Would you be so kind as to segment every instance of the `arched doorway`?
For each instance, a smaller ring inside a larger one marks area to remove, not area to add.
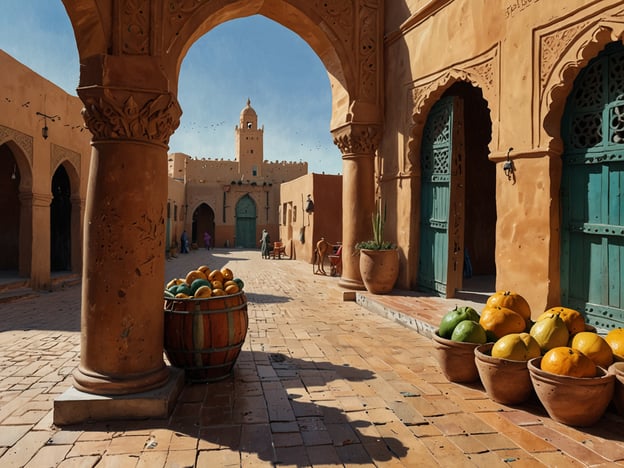
[[[215,245],[215,219],[214,212],[210,206],[203,202],[200,206],[195,209],[192,220],[192,242],[196,244],[200,247],[206,248],[204,240],[204,233],[208,232],[210,236],[212,245]]]
[[[0,270],[5,270],[9,272],[15,272],[16,276],[19,268],[19,228],[20,212],[19,187],[21,179],[16,160],[10,148],[6,144],[0,145],[0,177],[3,181],[0,184],[0,213],[2,213],[2,229],[0,229]]]
[[[621,197],[624,192],[624,78],[621,71],[624,66],[624,46],[620,42],[610,44],[580,72],[574,83],[573,89],[567,100],[562,122],[562,136],[564,144],[561,190],[562,220],[561,231],[561,304],[584,312],[588,321],[597,327],[607,329],[624,326],[624,291],[622,284],[624,269],[624,204]]]
[[[257,246],[256,235],[256,225],[257,211],[255,202],[249,195],[245,195],[237,202],[236,209],[236,225],[235,229],[236,235],[236,239],[235,243],[237,247],[250,248],[254,248]]]
[[[488,159],[489,152],[488,145],[491,139],[491,121],[487,104],[483,97],[481,90],[466,82],[460,81],[451,85],[439,101],[432,107],[425,125],[421,150],[421,197],[420,247],[418,271],[418,281],[420,289],[448,297],[454,297],[462,292],[492,292],[495,285],[495,233],[496,221],[495,166]]]
[[[54,173],[51,186],[52,199],[50,207],[50,265],[51,271],[71,271],[71,210],[71,186],[69,177],[63,165],[61,165]]]

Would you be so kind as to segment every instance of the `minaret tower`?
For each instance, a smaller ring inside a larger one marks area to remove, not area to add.
[[[236,141],[236,159],[239,164],[239,173],[243,179],[252,181],[257,179],[262,176],[263,150],[263,136],[264,128],[258,128],[258,119],[255,110],[251,107],[249,98],[246,106],[241,112],[239,125],[235,127]]]

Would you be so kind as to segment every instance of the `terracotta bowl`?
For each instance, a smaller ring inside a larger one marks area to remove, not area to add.
[[[613,401],[617,412],[620,416],[624,416],[624,362],[614,362],[609,368],[609,373],[614,375],[615,379]]]
[[[513,405],[522,403],[529,399],[533,391],[533,387],[527,365],[527,361],[520,361],[491,357],[491,350],[495,343],[488,343],[479,346],[474,350],[476,366],[482,383],[488,396],[493,400],[499,403],[509,405]]]
[[[615,376],[601,367],[597,368],[597,376],[593,378],[579,378],[554,374],[540,369],[541,357],[532,359],[528,363],[528,367],[533,386],[540,401],[552,419],[567,425],[576,426],[590,426],[596,423],[601,418],[613,397]]]
[[[479,344],[459,342],[446,339],[439,336],[439,329],[436,329],[432,336],[432,339],[434,343],[435,355],[442,371],[448,380],[452,382],[463,383],[475,382],[479,380],[479,375],[476,367],[474,351]]]

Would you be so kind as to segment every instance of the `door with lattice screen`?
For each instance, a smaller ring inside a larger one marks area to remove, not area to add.
[[[585,313],[589,323],[604,329],[624,327],[624,204],[622,199],[624,195],[624,46],[620,43],[612,43],[581,72],[575,81],[573,90],[568,99],[562,123],[562,134],[564,142],[563,166],[561,190],[562,206],[561,281],[562,303]]]
[[[419,265],[418,282],[420,289],[433,292],[446,297],[453,297],[456,291],[461,288],[464,256],[464,199],[465,181],[463,155],[463,102],[459,97],[450,96],[441,99],[431,109],[424,129],[421,150],[421,203]]]

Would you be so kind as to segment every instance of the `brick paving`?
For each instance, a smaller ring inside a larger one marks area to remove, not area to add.
[[[480,384],[462,385],[448,382],[438,369],[430,339],[413,329],[435,320],[455,302],[410,293],[378,298],[376,313],[355,302],[343,302],[337,278],[314,275],[311,266],[298,261],[261,259],[259,251],[200,250],[167,262],[167,279],[182,275],[199,265],[227,266],[245,280],[249,306],[249,332],[233,376],[217,383],[186,385],[169,419],[88,423],[60,428],[52,424],[53,399],[72,385],[71,372],[79,362],[80,286],[76,286],[0,304],[0,467],[113,467],[397,466],[624,466],[624,421],[611,410],[593,428],[575,429],[552,421],[535,398],[517,407],[504,406],[489,400]]]

